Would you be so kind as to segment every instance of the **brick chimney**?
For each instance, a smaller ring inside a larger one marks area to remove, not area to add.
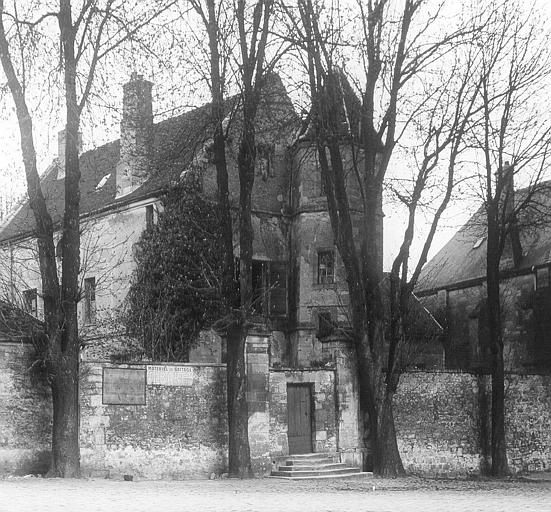
[[[143,76],[133,72],[129,82],[123,86],[123,114],[121,123],[120,144],[120,158],[116,168],[116,185],[117,189],[116,196],[120,197],[132,192],[142,185],[148,177],[151,129],[153,124],[152,105],[152,83],[143,79]]]
[[[59,164],[58,169],[57,179],[65,179],[65,153],[66,133],[64,128],[58,132],[58,160]],[[78,151],[80,155],[82,148],[82,133],[78,131]]]

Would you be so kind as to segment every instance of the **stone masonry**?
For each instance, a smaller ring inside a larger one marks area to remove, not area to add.
[[[39,374],[32,369],[33,355],[34,349],[32,345],[15,342],[1,342],[0,347],[0,475],[5,474],[22,475],[32,472],[46,472],[50,463],[51,412],[49,388]]]

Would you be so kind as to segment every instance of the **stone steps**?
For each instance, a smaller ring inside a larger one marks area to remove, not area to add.
[[[278,469],[271,472],[271,477],[294,480],[309,479],[343,478],[371,476],[373,474],[361,472],[360,468],[346,466],[344,463],[334,462],[334,458],[331,454],[323,453],[311,453],[289,456],[283,463],[279,465]]]

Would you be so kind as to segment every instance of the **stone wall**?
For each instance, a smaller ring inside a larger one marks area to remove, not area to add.
[[[408,472],[437,476],[464,476],[478,473],[489,465],[491,392],[489,377],[465,373],[441,372],[432,373],[420,372],[403,375],[394,407],[399,448],[405,468]],[[550,470],[551,461],[551,376],[529,375],[507,375],[506,380],[506,424],[508,455],[510,468],[513,472]]]
[[[288,423],[287,402],[287,384],[293,383],[298,384],[311,384],[312,388],[313,414],[313,447],[315,452],[337,452],[337,432],[335,386],[335,373],[334,369],[320,370],[313,370],[271,369],[270,376],[270,447],[272,458],[289,454],[287,434]]]
[[[81,368],[81,453],[83,474],[119,478],[126,473],[141,478],[202,478],[227,472],[227,433],[224,365],[202,364],[114,364],[103,362],[84,362]],[[399,448],[407,472],[435,476],[465,476],[478,473],[489,463],[490,381],[488,376],[449,372],[415,372],[404,374],[394,403]],[[313,403],[313,434],[315,451],[339,452],[342,460],[353,464],[359,454],[352,425],[357,421],[357,410],[345,400],[356,389],[353,380],[346,381],[341,366],[345,365],[344,347],[337,347],[336,368],[298,370],[281,368],[268,370],[266,337],[260,335],[251,337],[247,354],[249,374],[253,377],[249,388],[251,452],[257,474],[266,474],[272,463],[288,454],[287,425],[287,384],[311,384]],[[48,470],[51,428],[51,399],[48,387],[31,369],[32,346],[18,343],[0,343],[0,474],[43,473]],[[551,376],[529,375],[508,375],[506,383],[507,442],[510,468],[515,472],[551,469]],[[110,368],[135,369],[145,372],[147,381],[143,381],[145,401],[143,405],[109,405],[103,395],[103,371]]]
[[[227,419],[225,400],[225,367],[221,365],[178,364],[150,365],[117,365],[116,368],[145,369],[147,374],[145,405],[105,405],[102,395],[102,379],[103,369],[115,367],[105,363],[87,363],[83,369],[83,377],[81,387],[81,453],[83,474],[115,477],[129,473],[139,478],[161,479],[184,478],[206,478],[212,473],[219,475],[227,471]],[[167,368],[162,385],[153,376],[154,369]],[[179,378],[178,373],[183,367],[186,371],[186,379]]]
[[[49,388],[37,373],[31,370],[33,349],[32,345],[19,343],[0,342],[0,474],[22,475],[32,473],[44,473],[48,470],[50,461],[51,409]]]

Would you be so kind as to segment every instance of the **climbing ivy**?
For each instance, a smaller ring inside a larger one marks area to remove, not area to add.
[[[222,237],[219,229],[221,212],[216,204],[204,198],[196,181],[189,179],[170,190],[162,200],[162,208],[157,223],[145,230],[136,248],[135,255],[137,263],[127,300],[125,320],[129,334],[141,338],[146,357],[159,361],[187,361],[190,347],[196,343],[201,330],[209,326],[222,315],[226,305],[221,293],[221,282],[223,259],[223,248]]]

